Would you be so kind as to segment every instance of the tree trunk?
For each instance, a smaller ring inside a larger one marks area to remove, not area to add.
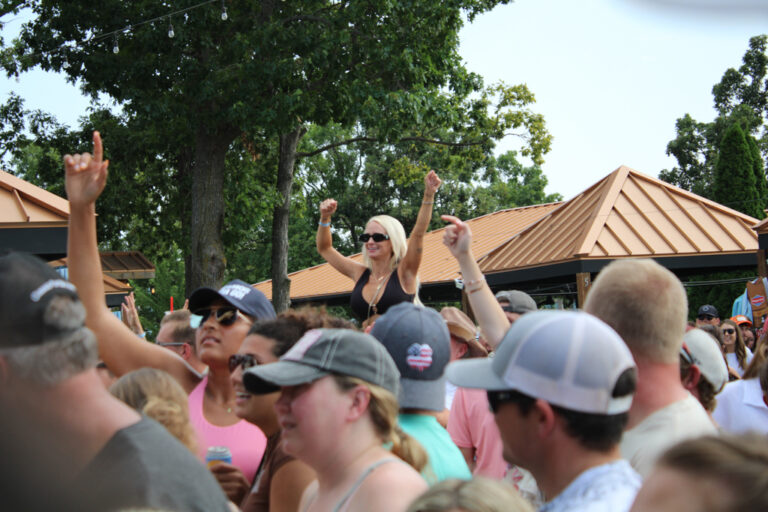
[[[200,286],[206,286],[217,288],[222,284],[226,263],[221,236],[223,224],[225,202],[223,189],[224,177],[225,155],[233,136],[223,130],[211,133],[200,127],[197,132],[195,139],[194,161],[191,166],[192,183],[191,188],[191,213],[190,230],[191,246],[186,273],[187,280],[186,285],[187,295]]]
[[[290,280],[287,273],[288,227],[289,223],[291,194],[298,143],[306,131],[303,127],[298,127],[291,132],[280,136],[280,142],[278,166],[277,188],[282,200],[275,208],[273,213],[271,265],[272,269],[272,305],[278,313],[290,308]]]

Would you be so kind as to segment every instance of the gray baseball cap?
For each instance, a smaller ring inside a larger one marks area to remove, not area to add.
[[[497,292],[495,296],[498,302],[508,302],[510,305],[505,307],[505,311],[522,314],[538,310],[535,300],[531,296],[524,292],[519,290],[508,290]]]
[[[441,315],[434,310],[408,302],[403,302],[391,308],[375,322],[371,335],[381,342],[395,362],[400,373],[400,389],[399,402],[401,408],[423,409],[441,411],[445,408],[445,369],[450,359],[450,335],[446,323]]]
[[[399,374],[396,366],[389,354],[379,342],[370,335],[347,329],[315,329],[309,331],[276,363],[255,366],[245,371],[243,378],[244,385],[249,392],[257,394],[264,394],[276,391],[283,386],[294,386],[312,382],[325,376],[333,374],[355,377],[388,390],[397,396],[399,389]]]
[[[629,410],[633,394],[614,398],[613,392],[618,380],[625,371],[636,368],[629,350],[618,334],[608,325],[588,313],[571,311],[540,311],[524,315],[510,327],[498,348],[494,358],[472,359],[453,362],[447,368],[448,381],[458,386],[496,391],[514,390],[573,411],[606,415],[623,413]]]

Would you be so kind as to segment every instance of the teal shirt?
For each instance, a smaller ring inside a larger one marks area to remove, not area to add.
[[[445,428],[440,425],[435,417],[429,415],[415,414],[399,414],[399,424],[404,432],[418,440],[427,452],[429,459],[429,464],[422,472],[422,476],[431,485],[448,478],[471,479],[472,475],[461,452],[453,442]]]

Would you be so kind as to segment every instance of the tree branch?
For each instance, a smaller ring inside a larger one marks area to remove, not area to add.
[[[307,157],[311,157],[331,149],[345,145],[348,145],[357,142],[375,142],[379,139],[368,137],[356,137],[354,138],[345,140],[329,144],[313,151],[307,152],[301,152],[297,153],[297,158]]]
[[[451,142],[434,139],[423,137],[405,137],[398,140],[398,142],[407,142],[411,141],[428,143],[447,146],[452,147],[463,147],[476,146],[485,143],[487,139],[471,142]]]

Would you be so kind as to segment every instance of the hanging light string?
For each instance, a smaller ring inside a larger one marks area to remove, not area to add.
[[[27,58],[39,55],[52,54],[59,50],[67,47],[72,49],[85,46],[87,44],[98,42],[111,38],[113,42],[112,50],[114,54],[119,52],[118,35],[129,32],[133,29],[167,19],[169,24],[168,37],[173,38],[175,35],[173,28],[171,17],[184,14],[195,9],[215,3],[221,3],[221,17],[222,21],[226,21],[228,17],[225,0],[205,0],[200,3],[153,18],[130,24],[115,30],[94,35],[82,42],[73,44],[69,42],[65,42],[58,46],[42,52],[36,53],[25,53],[20,57]]]

